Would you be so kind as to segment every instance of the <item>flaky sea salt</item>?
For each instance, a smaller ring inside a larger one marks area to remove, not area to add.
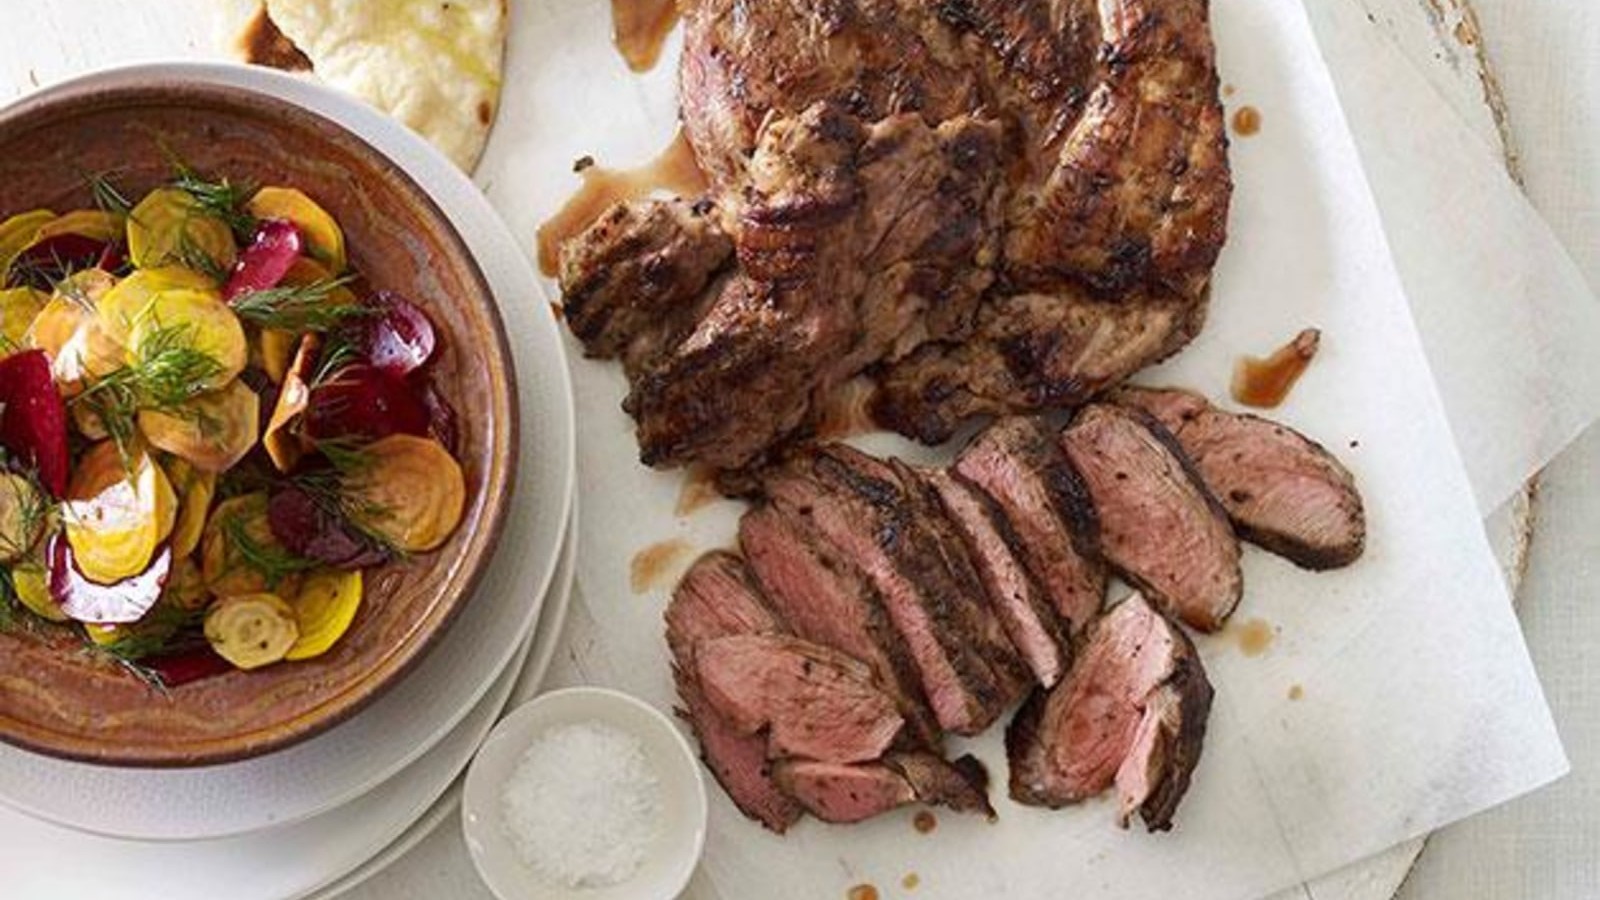
[[[506,785],[501,805],[503,824],[524,862],[544,880],[570,888],[603,887],[626,881],[638,871],[660,830],[660,787],[638,738],[596,721],[555,727],[531,743]]]

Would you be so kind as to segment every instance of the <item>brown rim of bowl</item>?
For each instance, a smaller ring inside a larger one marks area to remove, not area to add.
[[[459,552],[445,587],[449,602],[435,602],[403,639],[362,680],[353,682],[312,709],[260,731],[180,745],[172,750],[108,753],[104,746],[79,735],[39,729],[8,719],[0,740],[21,748],[57,758],[105,766],[140,768],[185,768],[233,762],[261,756],[305,740],[346,721],[400,681],[434,645],[475,592],[503,534],[516,483],[520,446],[520,412],[514,361],[497,300],[472,251],[443,210],[403,167],[343,125],[283,98],[239,86],[202,81],[150,82],[144,72],[110,73],[93,81],[75,81],[48,88],[0,109],[0,129],[22,129],[41,125],[70,105],[74,115],[112,108],[186,105],[243,111],[265,117],[276,116],[302,125],[348,147],[392,178],[393,185],[439,224],[441,236],[459,256],[482,304],[501,366],[489,366],[491,380],[498,380],[492,395],[505,408],[488,418],[490,458],[482,485],[484,509],[477,526]]]

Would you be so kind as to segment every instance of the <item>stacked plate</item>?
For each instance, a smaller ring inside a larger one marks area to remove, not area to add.
[[[313,896],[335,884],[344,886],[388,846],[441,819],[441,804],[453,805],[452,785],[513,694],[536,691],[559,638],[573,578],[573,407],[561,338],[541,303],[527,259],[476,187],[433,150],[389,120],[354,101],[270,71],[205,65],[158,65],[93,76],[63,88],[134,75],[154,81],[197,80],[271,94],[340,123],[377,149],[427,190],[469,247],[501,308],[517,370],[522,435],[516,498],[496,553],[468,604],[422,660],[400,682],[352,718],[306,741],[264,756],[212,767],[168,770],[109,768],[59,760],[0,745],[0,842],[9,857],[31,860],[7,881],[7,898],[85,897],[118,894],[170,898],[284,898]]]

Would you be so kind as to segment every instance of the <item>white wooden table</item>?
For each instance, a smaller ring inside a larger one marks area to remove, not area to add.
[[[1283,900],[1389,900],[1397,895],[1408,900],[1587,900],[1600,895],[1600,658],[1588,650],[1600,641],[1600,432],[1575,445],[1546,473],[1537,509],[1538,527],[1519,596],[1524,625],[1574,765],[1574,775],[1552,788],[1439,833],[1427,841],[1407,845],[1283,895]],[[1600,49],[1600,3],[1587,0],[1307,0],[1359,4],[1397,40],[1448,102],[1487,140],[1504,147],[1510,164],[1595,286],[1600,284]],[[249,0],[30,0],[7,4],[8,23],[0,32],[0,102],[73,74],[109,64],[161,58],[225,58],[230,38],[217,11]],[[409,852],[397,865],[347,895],[352,900],[486,900],[453,822]],[[571,647],[596,638],[579,596],[566,640]],[[566,653],[551,671],[554,684],[586,681]],[[691,885],[690,896],[707,894]]]

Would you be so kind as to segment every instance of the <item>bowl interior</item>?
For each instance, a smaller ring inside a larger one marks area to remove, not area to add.
[[[678,895],[690,880],[703,848],[707,815],[705,787],[695,755],[677,728],[661,713],[627,694],[596,688],[575,688],[548,693],[520,707],[497,726],[472,762],[464,790],[462,814],[464,838],[481,877],[501,900],[660,900]],[[639,871],[630,879],[614,886],[573,890],[547,883],[523,863],[502,822],[501,803],[503,789],[532,741],[556,726],[593,721],[637,737],[661,787],[662,828]]]
[[[108,659],[87,652],[72,630],[38,625],[0,633],[0,739],[52,755],[117,765],[178,766],[216,763],[258,755],[315,734],[347,717],[403,675],[465,602],[500,532],[513,484],[518,437],[514,378],[503,329],[488,286],[461,238],[420,186],[388,159],[342,127],[285,101],[241,88],[195,81],[156,82],[132,74],[46,91],[0,113],[0,159],[6,159],[6,179],[0,179],[0,217],[39,207],[63,210],[93,206],[88,177],[104,174],[133,199],[172,175],[174,158],[208,176],[298,187],[327,209],[345,230],[350,264],[373,290],[396,290],[423,305],[441,332],[443,348],[432,377],[459,415],[459,458],[467,480],[468,502],[461,526],[441,549],[369,573],[365,603],[348,633],[329,653],[312,660],[229,674],[159,692]]]

